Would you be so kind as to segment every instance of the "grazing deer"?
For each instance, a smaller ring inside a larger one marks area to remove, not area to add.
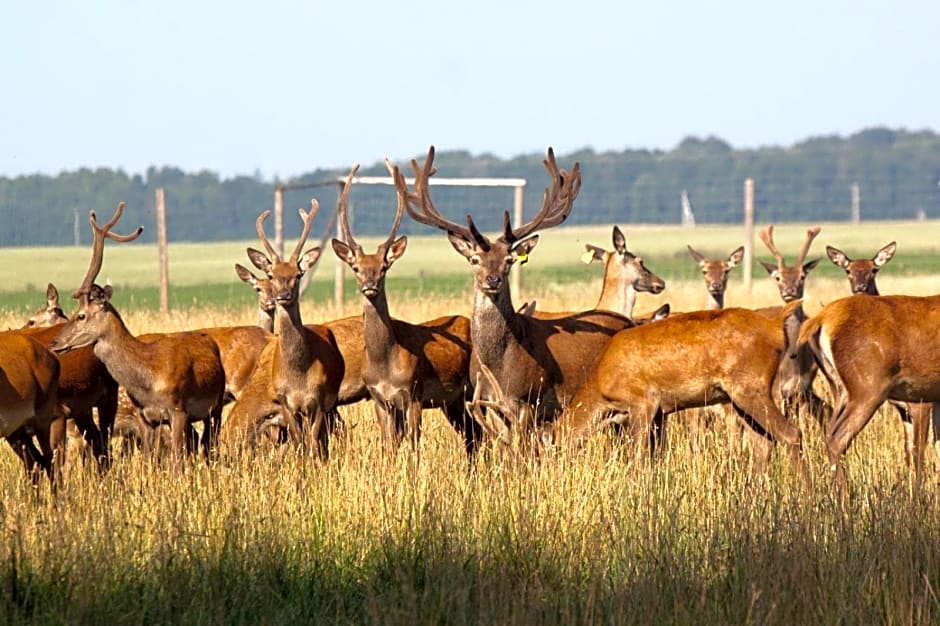
[[[709,298],[705,308],[712,310],[724,308],[724,299],[730,271],[742,261],[744,253],[744,246],[736,248],[725,260],[717,259],[709,259],[689,245],[688,250],[692,258],[701,268]]]
[[[736,308],[698,311],[670,316],[664,320],[617,333],[601,352],[582,386],[555,427],[555,441],[575,446],[602,426],[612,423],[627,425],[639,446],[648,441],[655,447],[654,425],[661,424],[666,416],[675,411],[729,402],[743,422],[765,438],[767,453],[770,440],[784,445],[793,460],[799,464],[801,453],[801,434],[798,426],[786,418],[776,406],[771,390],[780,362],[787,347],[784,326],[800,306],[800,301],[786,304],[777,317],[771,318],[747,309]]]
[[[248,254],[254,264],[265,271],[271,283],[275,301],[274,336],[260,356],[251,381],[229,416],[226,441],[236,433],[247,434],[251,444],[274,411],[281,421],[267,422],[285,426],[294,445],[305,445],[309,435],[321,459],[327,459],[331,427],[328,417],[335,405],[344,373],[344,363],[332,332],[324,326],[302,324],[299,302],[299,286],[304,273],[315,264],[321,252],[319,246],[301,253],[319,206],[317,200],[312,200],[310,213],[298,210],[304,226],[294,251],[286,261],[282,259],[264,233],[263,223],[271,214],[265,210],[256,221],[256,230],[268,255],[249,247]]]
[[[813,389],[813,383],[818,370],[811,351],[806,348],[800,348],[794,358],[784,359],[775,385],[784,407],[784,412],[789,414],[792,408],[805,407],[821,425],[825,425],[832,413],[832,407],[817,395]],[[793,266],[788,266],[783,256],[775,245],[773,239],[773,224],[759,232],[760,238],[776,260],[775,264],[760,261],[762,265],[776,282],[781,297],[785,304],[798,300],[802,302],[806,277],[811,270],[819,263],[820,258],[803,263],[813,241],[822,229],[816,225],[808,230],[803,246]],[[782,306],[760,308],[756,312],[772,317],[778,316]],[[806,316],[801,304],[796,310],[793,319],[800,324],[806,322]],[[798,324],[787,326],[795,333],[789,339],[795,346]]]
[[[347,217],[348,197],[358,165],[350,171],[339,201],[338,216],[343,241],[333,238],[332,246],[336,256],[352,269],[362,298],[362,325],[366,356],[362,378],[373,399],[387,450],[397,449],[406,431],[414,450],[418,450],[422,407],[439,407],[456,430],[463,435],[468,454],[473,454],[479,437],[478,426],[466,415],[464,403],[467,388],[471,347],[469,319],[456,315],[437,318],[420,324],[413,324],[390,317],[385,284],[386,275],[394,262],[404,254],[407,244],[407,236],[396,237],[405,208],[406,196],[399,190],[397,211],[388,236],[378,247],[375,253],[366,253],[353,236]],[[386,162],[393,175],[395,170]]]
[[[429,179],[436,171],[433,166],[434,150],[431,146],[423,169],[413,160],[415,192],[409,191],[400,172],[393,167],[395,182],[409,215],[417,221],[446,231],[452,246],[470,263],[474,278],[474,301],[471,323],[473,342],[471,358],[471,380],[477,380],[482,366],[488,367],[502,386],[509,414],[519,416],[519,427],[524,438],[530,436],[540,421],[553,419],[566,405],[585,377],[596,355],[615,332],[634,325],[629,318],[607,311],[590,311],[557,319],[545,320],[519,314],[513,306],[507,276],[513,263],[525,261],[538,242],[536,231],[561,224],[570,212],[581,185],[580,166],[576,163],[571,173],[558,170],[551,148],[544,164],[552,180],[551,189],[545,189],[542,208],[532,220],[516,229],[511,226],[508,211],[504,215],[503,233],[494,241],[481,234],[468,214],[466,226],[448,220],[435,207],[429,194]],[[479,397],[490,400],[494,395],[483,378],[479,380],[484,386]]]
[[[60,367],[57,395],[59,403],[66,416],[77,429],[83,442],[91,448],[93,456],[103,469],[110,465],[110,437],[114,428],[118,398],[118,385],[110,375],[104,365],[95,355],[92,347],[88,346],[58,356]],[[19,332],[32,338],[44,346],[49,345],[58,335],[60,325],[68,321],[59,305],[59,295],[54,283],[47,286],[47,307],[29,319],[27,323]],[[98,415],[97,425],[94,418],[95,408]]]
[[[97,223],[95,212],[91,210],[90,219],[94,237],[91,263],[81,285],[72,295],[79,300],[78,308],[69,321],[61,326],[57,337],[50,345],[57,354],[93,345],[95,355],[104,363],[112,377],[125,388],[139,409],[143,422],[154,428],[165,422],[170,423],[174,450],[178,455],[185,449],[191,421],[199,420],[207,423],[220,411],[225,383],[218,347],[206,333],[193,332],[168,334],[145,342],[133,336],[111,303],[112,287],[93,284],[102,266],[105,239],[123,242],[133,241],[141,234],[142,227],[129,235],[118,235],[111,232],[123,212],[124,203],[120,203],[112,218],[102,226]],[[204,428],[202,444],[207,455],[211,444],[214,427]]]
[[[893,295],[864,297],[851,296],[831,303],[802,325],[798,345],[810,347],[829,383],[834,397],[834,412],[826,433],[826,445],[836,484],[844,491],[846,484],[842,456],[854,439],[869,421],[877,408],[887,400],[911,403],[940,403],[940,341],[935,330],[940,324],[940,295],[921,297]],[[921,476],[927,434],[927,419],[914,420],[914,472]]]
[[[832,246],[826,246],[827,255],[834,264],[844,269],[853,295],[880,295],[876,282],[876,276],[879,270],[894,257],[897,246],[895,241],[883,246],[871,259],[851,259],[844,252]],[[934,443],[936,451],[940,454],[940,414],[940,407],[927,403],[908,403],[889,401],[897,410],[905,430],[905,456],[909,468],[914,466],[915,433],[927,435],[927,420],[932,417],[934,428]]]

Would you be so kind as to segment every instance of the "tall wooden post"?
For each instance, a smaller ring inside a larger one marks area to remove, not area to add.
[[[514,186],[513,226],[517,228],[523,224],[523,210],[524,190],[524,186]],[[510,278],[510,285],[511,295],[514,302],[518,302],[521,297],[521,265],[515,264],[511,267]]]
[[[747,292],[751,294],[752,288],[752,274],[754,249],[754,180],[748,177],[744,184],[744,253],[743,266],[744,286]]]
[[[283,258],[284,245],[283,230],[283,194],[284,190],[283,186],[279,185],[275,187],[274,207],[275,227],[275,234],[274,247],[280,257]]]
[[[345,289],[344,281],[345,279],[345,263],[337,257],[335,262],[334,279],[334,301],[338,310],[341,311],[344,305]],[[337,219],[336,230],[336,238],[344,242],[344,239],[339,219]],[[347,206],[347,219],[351,225],[353,208],[351,201]],[[338,202],[342,195],[345,183],[341,181],[337,187],[337,198]]]
[[[157,233],[159,276],[159,294],[160,310],[161,314],[165,315],[169,312],[168,299],[169,280],[168,277],[168,250],[166,221],[165,190],[162,188],[157,188],[155,192],[155,205],[156,211]]]
[[[851,203],[850,222],[857,225],[860,221],[860,188],[858,182],[853,182],[851,186]]]

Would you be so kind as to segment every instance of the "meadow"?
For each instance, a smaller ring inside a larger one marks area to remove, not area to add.
[[[818,425],[801,421],[810,484],[800,481],[782,454],[776,454],[766,474],[754,473],[738,428],[720,417],[708,423],[698,411],[670,417],[667,446],[655,461],[635,460],[631,445],[612,432],[598,435],[578,452],[552,452],[522,464],[486,454],[469,465],[456,435],[437,411],[425,411],[420,465],[406,446],[393,457],[384,454],[371,406],[363,403],[342,410],[346,427],[336,436],[328,464],[268,451],[210,463],[190,458],[182,470],[135,455],[119,455],[110,472],[101,476],[90,464],[70,463],[57,494],[28,485],[18,461],[6,447],[0,449],[0,619],[5,623],[195,623],[570,624],[574,623],[845,624],[940,623],[940,464],[931,456],[923,483],[915,485],[904,462],[901,424],[893,410],[880,409],[846,456],[850,493],[844,509],[832,489]],[[172,313],[156,313],[156,249],[137,244],[107,247],[101,279],[115,284],[115,303],[135,333],[254,322],[254,294],[231,271],[252,242],[171,245]],[[740,241],[740,228],[625,226],[628,247],[668,283],[662,295],[640,294],[639,312],[669,302],[675,311],[699,308],[706,300],[700,273],[684,249],[688,243],[710,256],[727,256]],[[470,314],[471,280],[465,262],[441,236],[412,237],[407,254],[392,269],[387,289],[393,315],[415,321],[447,313]],[[925,223],[825,224],[809,258],[823,255],[828,242],[854,257],[868,257],[890,240],[899,241],[899,252],[878,277],[882,293],[940,293],[940,251],[931,235],[937,223]],[[578,262],[585,242],[609,246],[610,228],[545,231],[524,272],[521,300],[536,299],[543,310],[571,310],[592,307],[600,288],[600,266],[587,267]],[[46,281],[58,283],[66,312],[72,308],[68,295],[84,274],[88,248],[3,250],[9,262],[0,269],[0,323],[12,328],[42,303]],[[327,249],[302,307],[305,321],[332,319],[360,310],[351,281],[342,307],[331,302],[333,256]],[[824,259],[807,280],[806,304],[809,314],[849,291],[842,271]],[[729,307],[777,304],[776,288],[756,262],[753,290],[745,293],[736,268],[726,297]],[[774,233],[777,244],[792,259],[806,228],[784,224]],[[755,258],[771,259],[758,241]],[[716,337],[716,359],[725,348]]]

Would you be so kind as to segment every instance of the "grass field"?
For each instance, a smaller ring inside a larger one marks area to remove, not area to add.
[[[780,453],[765,475],[754,475],[738,430],[720,418],[706,428],[697,411],[671,417],[668,445],[656,463],[636,462],[629,444],[610,434],[596,436],[581,452],[549,454],[521,467],[487,455],[469,467],[455,433],[435,411],[425,412],[420,466],[407,448],[392,459],[383,454],[371,406],[363,402],[344,411],[347,427],[327,465],[261,450],[255,455],[209,464],[194,459],[181,471],[131,455],[119,458],[108,475],[71,463],[57,497],[29,487],[13,454],[0,447],[0,623],[204,623],[561,624],[585,623],[772,624],[940,623],[940,474],[932,460],[921,489],[915,490],[904,463],[901,426],[894,412],[881,409],[847,454],[851,494],[844,512],[830,488],[819,428],[802,422],[811,487],[801,483]],[[244,243],[171,248],[171,276],[179,306],[166,319],[149,308],[157,274],[145,246],[108,246],[102,276],[130,293],[124,317],[136,332],[253,322],[254,293],[236,280],[230,266],[244,258]],[[441,238],[414,238],[388,286],[392,313],[413,320],[470,310],[470,276],[463,259]],[[702,283],[684,248],[688,242],[705,253],[727,255],[736,245],[736,229],[627,227],[628,246],[668,282],[663,295],[643,297],[637,308],[648,311],[666,300],[682,311],[704,303]],[[824,227],[814,251],[831,242],[853,256],[868,256],[893,238],[900,243],[897,256],[878,277],[883,294],[940,292],[936,253],[927,223]],[[590,306],[598,294],[600,268],[579,265],[582,242],[609,243],[606,229],[547,231],[526,268],[523,298],[537,298],[542,308],[568,310]],[[68,293],[84,272],[88,251],[59,250],[46,256],[13,249],[22,270],[3,277],[10,298],[0,323],[18,324],[16,299],[31,283],[34,309],[50,276]],[[847,292],[843,273],[825,260],[808,280],[807,306],[811,311]],[[333,290],[324,264],[303,309],[305,320],[329,319],[358,310],[353,294],[342,310],[325,300]],[[758,306],[777,302],[776,289],[758,266],[752,295],[743,292],[738,275],[729,289],[728,305]],[[775,236],[782,251],[796,250],[806,229],[784,224]]]

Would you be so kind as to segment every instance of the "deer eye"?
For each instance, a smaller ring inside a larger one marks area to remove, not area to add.
[[[77,316],[77,320],[82,321],[84,321],[86,318],[86,314],[84,313],[79,313]]]
[[[479,265],[481,261],[479,257],[477,256],[471,256],[469,260],[472,266],[473,265]]]

